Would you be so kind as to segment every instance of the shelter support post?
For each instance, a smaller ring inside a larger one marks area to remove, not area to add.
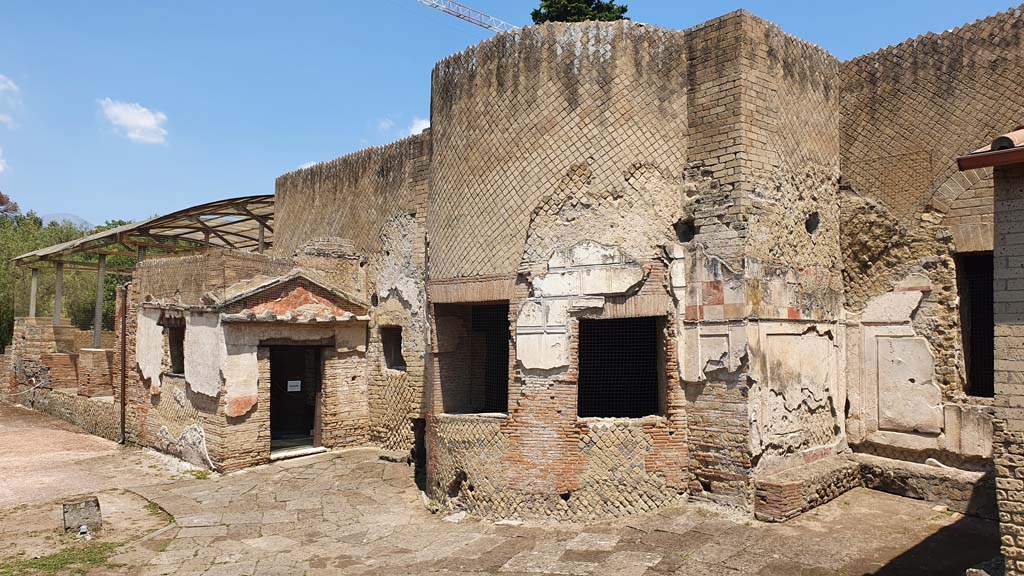
[[[36,268],[32,268],[31,272],[30,295],[28,316],[32,318],[36,317],[37,307],[37,298],[38,286],[39,270]]]
[[[258,251],[260,254],[264,253],[265,247],[265,225],[260,221],[258,232]]]
[[[54,299],[53,322],[53,326],[59,326],[61,323],[62,297],[64,268],[64,263],[59,261],[55,265],[55,276]]]
[[[93,348],[101,348],[101,340],[105,285],[105,274],[106,256],[101,254],[98,258],[96,294],[94,314],[93,335]]]

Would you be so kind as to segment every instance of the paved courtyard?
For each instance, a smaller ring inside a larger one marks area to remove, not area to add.
[[[120,449],[108,444],[98,453],[109,474],[87,484],[89,490],[124,488],[155,503],[174,517],[174,522],[124,546],[103,566],[90,573],[246,575],[257,574],[457,574],[708,575],[757,574],[766,575],[963,574],[965,569],[996,554],[999,541],[994,523],[943,512],[926,503],[861,489],[785,524],[764,524],[696,504],[648,515],[591,524],[545,524],[501,525],[469,518],[454,524],[424,509],[409,466],[381,461],[377,450],[361,449],[324,454],[205,479],[181,475],[152,452]],[[11,420],[3,410],[7,437],[29,442],[52,433],[70,433],[65,425],[33,412]],[[88,458],[54,457],[59,448],[43,441],[34,456],[46,461],[51,474],[65,467],[89,470]],[[73,486],[48,483],[36,498],[59,498],[74,492]],[[36,474],[40,467],[27,466],[32,455],[21,449],[25,474]],[[10,433],[11,426],[23,427],[25,434]]]

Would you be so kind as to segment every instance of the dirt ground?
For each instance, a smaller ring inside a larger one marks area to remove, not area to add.
[[[110,547],[75,564],[85,574],[152,574],[257,575],[269,574],[478,575],[556,574],[608,576],[701,575],[962,575],[966,569],[997,554],[999,541],[995,523],[946,512],[927,503],[863,489],[854,490],[826,505],[783,524],[768,524],[695,503],[640,516],[594,523],[528,523],[509,525],[469,518],[456,522],[423,507],[411,467],[382,461],[375,449],[345,450],[263,466],[228,475],[197,479],[163,456],[139,449],[123,449],[83,434],[46,415],[0,410],[0,471],[15,484],[3,488],[8,509],[0,511],[0,549],[22,549],[29,558],[68,540],[58,534],[35,536],[32,525],[44,532],[59,521],[58,500],[80,492],[98,492],[104,512],[111,517]],[[63,572],[11,571],[0,560],[0,575]],[[9,503],[20,499],[28,503],[12,510]],[[45,482],[32,489],[36,473]]]
[[[70,495],[90,493],[133,485],[138,486],[162,482],[191,470],[193,466],[166,455],[133,447],[126,448],[102,438],[83,433],[80,429],[61,420],[20,407],[0,403],[0,510],[37,502],[45,502]]]

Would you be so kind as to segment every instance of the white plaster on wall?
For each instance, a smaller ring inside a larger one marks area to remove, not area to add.
[[[603,307],[605,296],[627,294],[637,289],[645,281],[646,273],[642,266],[620,249],[585,240],[565,249],[556,251],[549,259],[547,272],[533,279],[531,284],[534,296],[521,307],[516,324],[516,358],[524,369],[544,370],[567,369],[570,362],[570,338],[568,324],[571,312]]]
[[[189,313],[186,319],[185,342],[185,374],[186,380],[193,391],[209,397],[217,397],[222,383],[221,371],[226,355],[226,349],[223,330],[217,313]]]
[[[136,336],[136,359],[142,378],[148,382],[152,394],[159,394],[161,386],[160,376],[162,371],[163,353],[163,328],[158,324],[161,314],[160,310],[148,308],[144,308],[139,312]]]
[[[884,401],[879,402],[878,425],[880,430],[937,434],[942,431],[943,419],[941,391],[934,381],[934,359],[928,347],[927,340],[921,337],[882,337],[877,339],[878,353],[878,397]]]

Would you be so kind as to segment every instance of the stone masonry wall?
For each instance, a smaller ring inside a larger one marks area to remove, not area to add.
[[[342,236],[365,267],[365,284],[362,288],[371,304],[371,321],[366,357],[369,368],[370,435],[373,443],[389,449],[411,449],[414,442],[412,419],[424,416],[424,360],[426,321],[424,284],[426,199],[430,173],[431,136],[429,131],[383,147],[372,148],[284,175],[277,180],[277,202],[275,252],[281,255],[302,254],[306,246],[320,238]],[[406,364],[404,370],[387,368],[383,353],[380,328],[396,326],[402,329],[402,351]]]
[[[626,208],[630,174],[640,171],[671,182],[682,174],[687,146],[687,87],[685,34],[624,21],[612,23],[563,24],[549,23],[504,34],[439,62],[433,72],[432,109],[433,154],[428,223],[431,280],[480,276],[512,276],[520,266],[531,215],[551,198],[563,198],[552,208],[571,220],[573,211],[615,206]],[[576,188],[584,186],[590,189],[589,195]]]
[[[858,314],[899,298],[899,293],[915,285],[921,288],[921,297],[908,318],[886,318],[894,330],[921,343],[923,362],[913,380],[933,382],[926,395],[933,409],[946,412],[928,441],[905,425],[903,431],[872,433],[870,427],[852,438],[858,450],[920,462],[931,456],[953,465],[979,467],[991,451],[961,441],[980,432],[986,439],[992,434],[987,399],[967,397],[954,254],[992,250],[992,170],[957,172],[954,159],[976,145],[1018,126],[1024,97],[1015,87],[1024,81],[1024,64],[1019,57],[1024,45],[1024,13],[1018,8],[939,34],[927,34],[841,64],[842,170],[846,188],[841,199],[844,276],[847,309]],[[865,353],[875,343],[864,340],[862,351],[850,350],[851,377],[858,378],[870,372]],[[860,421],[869,408],[855,401],[851,409],[855,420]],[[960,424],[981,418],[980,431]],[[883,406],[899,403],[897,397],[882,398]],[[864,389],[869,392],[876,384],[865,380]]]
[[[995,379],[996,431],[994,445],[995,454],[997,494],[1002,544],[1008,575],[1024,575],[1024,271],[1024,168],[1021,164],[995,170],[995,257],[994,288],[996,345],[995,350]]]

